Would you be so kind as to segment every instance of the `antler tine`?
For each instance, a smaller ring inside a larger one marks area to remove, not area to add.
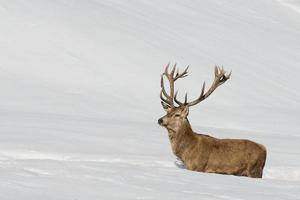
[[[228,79],[229,79],[232,73],[232,69],[230,72],[226,77]]]
[[[163,76],[165,74],[162,74],[161,77],[161,89],[160,96],[161,100],[168,104],[169,104],[170,107],[174,106],[173,105],[173,100],[171,96],[167,94],[166,89],[165,91]],[[165,97],[166,98],[163,98],[163,94]]]
[[[185,103],[184,103],[186,106],[187,102],[187,93],[185,93]]]
[[[195,100],[186,104],[189,106],[192,106],[197,104],[205,99],[212,94],[217,87],[221,85],[229,79],[231,75],[231,71],[226,77],[226,72],[222,66],[220,69],[220,67],[216,65],[215,68],[215,78],[211,86],[208,90],[209,91],[205,92],[205,81],[202,87],[202,90],[200,96]]]
[[[179,68],[177,68],[177,71],[175,76],[176,78],[179,74]]]
[[[185,105],[177,99],[178,90],[177,90],[174,97],[174,101],[180,106]]]
[[[187,105],[187,93],[185,93],[185,99],[184,103],[183,103],[177,99],[177,96],[178,92],[177,90],[174,97],[174,101],[180,106],[185,105]]]
[[[167,93],[164,87],[164,83],[163,76],[165,74],[162,74],[161,77],[161,91],[166,97],[167,98],[169,99],[170,97]]]
[[[189,68],[189,64],[184,71],[185,75],[186,74]]]
[[[202,97],[204,95],[205,87],[206,84],[205,81],[204,81],[201,92],[200,97]]]
[[[161,100],[161,105],[162,105],[164,109],[166,109],[170,108],[170,106],[164,102],[162,101]]]
[[[163,95],[163,91],[161,89],[160,93],[160,97],[163,102],[168,103],[169,103],[169,100],[164,98]]]
[[[175,81],[180,78],[184,78],[184,77],[188,76],[188,70],[189,66],[187,66],[185,70],[181,73],[177,72],[177,73],[174,79]]]
[[[223,66],[222,65],[218,78],[219,76],[220,81],[218,85],[218,86],[222,84],[227,81],[230,77],[232,72],[232,69],[228,75],[226,75],[226,71],[225,71]]]
[[[193,101],[188,103],[186,101],[185,103],[186,105],[191,106],[198,104],[200,102],[205,99],[204,90],[205,92],[205,82],[204,82],[202,87],[201,92],[199,96],[196,100]]]
[[[173,76],[174,78],[174,74],[176,70],[176,65],[178,64],[175,63],[172,70],[170,74],[172,78]]]
[[[215,76],[218,76],[220,68],[219,70],[219,68],[216,64],[215,66],[215,70],[214,68],[215,72]]]
[[[168,74],[168,70],[169,68],[170,62],[166,65],[164,73],[165,74],[167,75]]]

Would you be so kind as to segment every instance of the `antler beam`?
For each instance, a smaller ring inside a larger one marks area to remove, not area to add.
[[[226,72],[223,67],[215,66],[215,78],[210,88],[204,94],[205,88],[205,81],[203,84],[200,96],[195,100],[191,102],[187,103],[186,104],[186,105],[191,106],[195,105],[199,103],[205,99],[213,93],[215,89],[224,83],[230,78],[231,74],[231,72],[227,75],[226,76]]]

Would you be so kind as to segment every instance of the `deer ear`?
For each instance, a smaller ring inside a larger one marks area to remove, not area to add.
[[[184,106],[183,110],[182,111],[182,115],[185,117],[187,117],[189,113],[189,107],[188,106]]]
[[[168,113],[170,112],[171,108],[167,107],[163,109]]]
[[[167,104],[165,102],[161,101],[161,104],[164,110],[168,113],[170,111],[171,107]]]

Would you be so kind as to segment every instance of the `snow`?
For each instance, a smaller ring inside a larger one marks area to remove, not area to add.
[[[299,125],[300,109],[300,94],[298,86],[300,67],[300,23],[299,0],[225,1],[216,0],[204,1],[155,0],[151,1],[91,0],[81,1],[47,0],[0,0],[0,157],[0,199],[46,199],[66,200],[83,199],[290,199],[300,199],[300,129]],[[165,114],[159,102],[159,76],[167,62],[177,63],[181,69],[190,64],[190,76],[178,83],[180,98],[187,91],[191,100],[199,94],[203,80],[209,83],[213,78],[213,68],[215,64],[224,65],[225,69],[232,70],[232,78],[219,88],[208,100],[190,109],[190,121],[194,130],[222,138],[247,138],[265,145],[269,151],[263,179],[199,173],[186,170],[177,166],[164,128],[158,126],[157,119]]]

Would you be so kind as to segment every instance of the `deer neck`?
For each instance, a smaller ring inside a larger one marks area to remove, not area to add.
[[[193,131],[189,122],[187,118],[186,121],[180,126],[176,129],[168,129],[168,134],[169,138],[172,148],[174,154],[181,159],[182,159],[182,156],[187,149],[193,142],[195,139],[193,132]]]

